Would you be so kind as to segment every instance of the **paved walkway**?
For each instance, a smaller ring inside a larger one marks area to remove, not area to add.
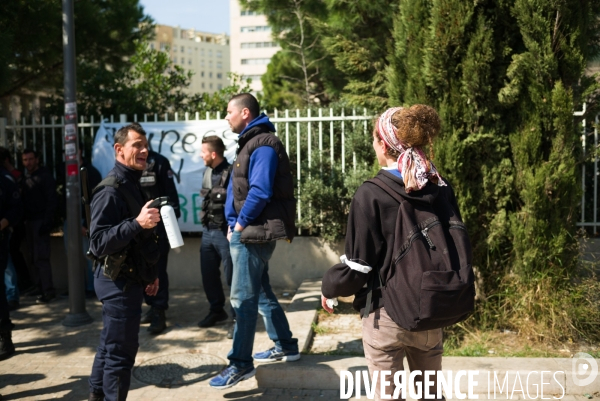
[[[207,329],[198,329],[197,324],[208,312],[208,304],[201,290],[172,290],[168,320],[169,330],[158,336],[150,336],[143,325],[140,334],[140,345],[128,400],[264,400],[268,401],[309,400],[340,400],[339,371],[344,370],[364,370],[366,364],[363,357],[327,356],[304,355],[299,362],[266,365],[258,369],[256,377],[227,390],[214,390],[208,386],[208,379],[215,375],[227,362],[226,356],[232,341],[226,339],[227,324]],[[0,393],[3,400],[87,400],[88,394],[87,382],[101,329],[101,304],[96,300],[87,300],[87,308],[95,322],[78,328],[66,328],[61,323],[68,311],[68,299],[60,299],[48,305],[36,305],[33,298],[22,298],[22,307],[11,315],[17,326],[12,336],[18,351],[13,357],[0,363]],[[571,360],[522,358],[445,358],[445,369],[471,369],[521,372],[524,379],[528,370],[567,370]],[[306,324],[306,315],[313,315],[318,301],[318,283],[305,282],[298,292],[292,306],[288,307],[293,293],[280,289],[275,291],[287,311],[294,333],[304,343],[299,326],[310,326],[311,318]],[[253,349],[262,350],[272,346],[260,320]],[[581,391],[577,396],[564,396],[564,401],[582,401],[588,399]],[[198,359],[211,362],[200,374],[195,370]],[[590,397],[600,398],[595,382]],[[337,338],[331,340],[332,352],[340,345]],[[566,373],[563,383],[567,388],[572,389]],[[483,390],[479,392],[479,400],[488,399]],[[511,399],[530,399],[515,394]],[[365,395],[350,400],[366,399]],[[506,394],[495,399],[507,399]]]

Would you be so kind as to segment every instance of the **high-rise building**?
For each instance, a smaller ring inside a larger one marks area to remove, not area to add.
[[[258,92],[262,91],[262,86],[261,77],[266,71],[271,58],[280,48],[271,36],[271,28],[268,24],[265,15],[250,11],[242,10],[238,0],[230,0],[230,24],[231,34],[230,45],[231,71],[240,75],[245,79],[250,78],[252,79],[251,87],[254,92]]]
[[[230,84],[227,74],[230,70],[230,60],[229,39],[228,35],[202,32],[191,29],[185,29],[163,25],[156,25],[155,39],[149,44],[153,48],[168,52],[173,62],[186,70],[194,72],[187,93],[213,93]]]

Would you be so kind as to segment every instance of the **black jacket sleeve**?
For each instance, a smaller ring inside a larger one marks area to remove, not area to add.
[[[359,201],[361,188],[351,203],[345,243],[346,258],[350,261],[373,268],[378,265],[382,250],[382,246],[385,242],[378,229],[375,207],[369,204],[365,209]],[[327,298],[334,298],[340,296],[348,296],[356,294],[367,282],[373,270],[368,274],[357,271],[342,263],[335,265],[326,272],[322,281],[322,294]]]
[[[93,254],[99,258],[119,252],[125,248],[134,238],[138,234],[144,230],[137,221],[132,217],[127,217],[129,213],[126,202],[117,191],[117,189],[110,187],[104,187],[95,194],[91,204],[90,248]]]
[[[9,226],[14,226],[22,220],[23,216],[23,209],[18,186],[12,181],[5,177],[0,175],[0,183],[2,194],[2,203],[0,209],[0,219],[6,218],[9,223]]]
[[[176,217],[179,218],[181,214],[180,210],[180,206],[179,199],[177,191],[173,177],[173,174],[169,160],[167,158],[163,158],[162,161],[158,179],[164,189],[164,192],[169,199],[169,204],[173,207]]]

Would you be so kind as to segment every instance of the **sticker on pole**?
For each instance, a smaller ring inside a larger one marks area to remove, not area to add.
[[[67,176],[77,176],[79,171],[77,163],[73,163],[71,164],[67,164]]]
[[[76,124],[66,124],[65,127],[65,142],[72,142],[76,141]]]
[[[66,143],[65,146],[65,153],[67,156],[74,155],[77,153],[76,144],[74,143]]]

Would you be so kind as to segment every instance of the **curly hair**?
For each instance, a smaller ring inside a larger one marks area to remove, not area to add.
[[[409,147],[422,147],[429,144],[430,159],[433,159],[433,139],[439,135],[441,128],[441,122],[438,114],[435,109],[429,106],[421,104],[417,104],[408,108],[404,108],[396,112],[392,117],[392,123],[397,129],[398,138]]]

